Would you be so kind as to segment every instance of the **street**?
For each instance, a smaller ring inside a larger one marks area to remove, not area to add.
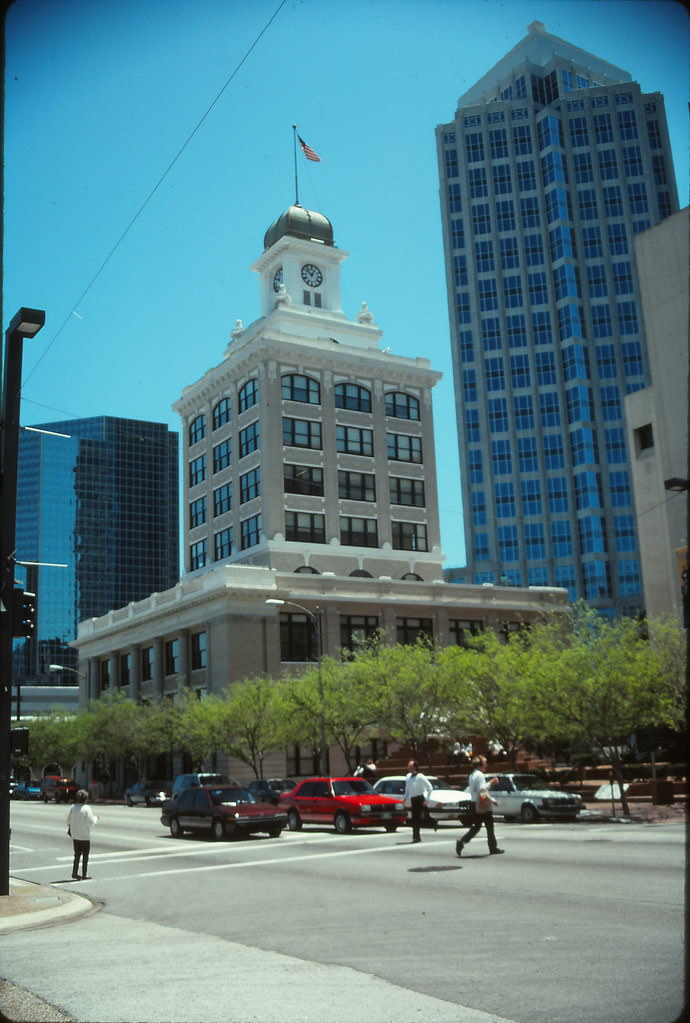
[[[71,843],[65,830],[66,806],[13,802],[11,870],[15,877],[72,888],[103,904],[101,911],[73,923],[1,937],[0,976],[60,1006],[79,1020],[154,1021],[314,1020],[328,1016],[353,1023],[415,1019],[484,1023],[669,1023],[682,1013],[685,826],[594,822],[524,824],[495,822],[504,856],[489,857],[483,833],[468,846],[461,860],[455,856],[456,826],[424,832],[421,844],[411,845],[409,828],[393,834],[373,830],[342,836],[327,828],[308,828],[273,839],[260,836],[234,842],[188,837],[175,841],[161,825],[159,809],[93,805],[102,818],[93,834],[90,881],[71,882]]]

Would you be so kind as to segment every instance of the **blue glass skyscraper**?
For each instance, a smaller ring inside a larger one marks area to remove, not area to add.
[[[16,575],[26,588],[38,594],[35,636],[15,641],[15,679],[20,682],[46,679],[49,663],[76,669],[77,659],[68,642],[76,637],[78,623],[175,585],[179,577],[178,436],[162,424],[106,416],[49,423],[21,431],[19,450],[16,543],[16,561],[30,564],[18,566]]]
[[[459,100],[454,120],[436,128],[468,566],[454,578],[472,583],[564,586],[572,600],[582,598],[605,614],[636,613],[642,609],[642,587],[623,397],[649,384],[644,328],[632,238],[679,209],[662,95],[643,94],[629,73],[549,33],[535,21],[524,38]]]

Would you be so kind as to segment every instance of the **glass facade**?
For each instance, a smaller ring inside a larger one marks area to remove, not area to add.
[[[67,645],[76,637],[78,623],[175,585],[179,578],[178,472],[178,437],[161,424],[107,417],[47,423],[35,428],[68,436],[21,430],[19,447],[16,540],[17,561],[40,563],[17,568],[17,581],[37,595],[36,631],[32,638],[15,640],[15,676],[18,681],[49,681],[48,664],[77,669],[76,652]],[[73,683],[76,677],[69,675],[63,681]]]
[[[465,578],[470,582],[499,582],[506,577],[568,586],[571,597],[585,599],[602,610],[633,614],[643,607],[631,494],[618,484],[630,458],[625,444],[623,395],[649,385],[643,325],[632,238],[678,209],[663,100],[659,94],[644,94],[626,73],[587,53],[588,67],[581,66],[584,52],[550,36],[534,24],[527,38],[498,65],[495,85],[480,93],[479,84],[460,99],[455,121],[437,128],[445,250],[460,442],[461,477],[469,563]],[[549,515],[569,516],[569,530],[552,531]],[[477,517],[488,493],[494,495],[494,513]],[[528,520],[546,514],[546,529]],[[456,274],[460,257],[464,274]]]

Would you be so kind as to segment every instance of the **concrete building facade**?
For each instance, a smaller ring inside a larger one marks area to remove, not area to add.
[[[627,396],[625,406],[642,570],[645,610],[649,616],[678,615],[687,627],[688,463],[688,339],[690,335],[689,309],[690,231],[690,209],[685,209],[635,238],[635,251],[640,284],[650,371],[650,386]]]

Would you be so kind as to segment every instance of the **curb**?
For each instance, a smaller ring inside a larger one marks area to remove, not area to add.
[[[85,896],[55,887],[42,885],[14,877],[10,879],[10,895],[0,898],[0,936],[21,929],[29,929],[53,925],[86,916],[101,909],[101,905]]]

